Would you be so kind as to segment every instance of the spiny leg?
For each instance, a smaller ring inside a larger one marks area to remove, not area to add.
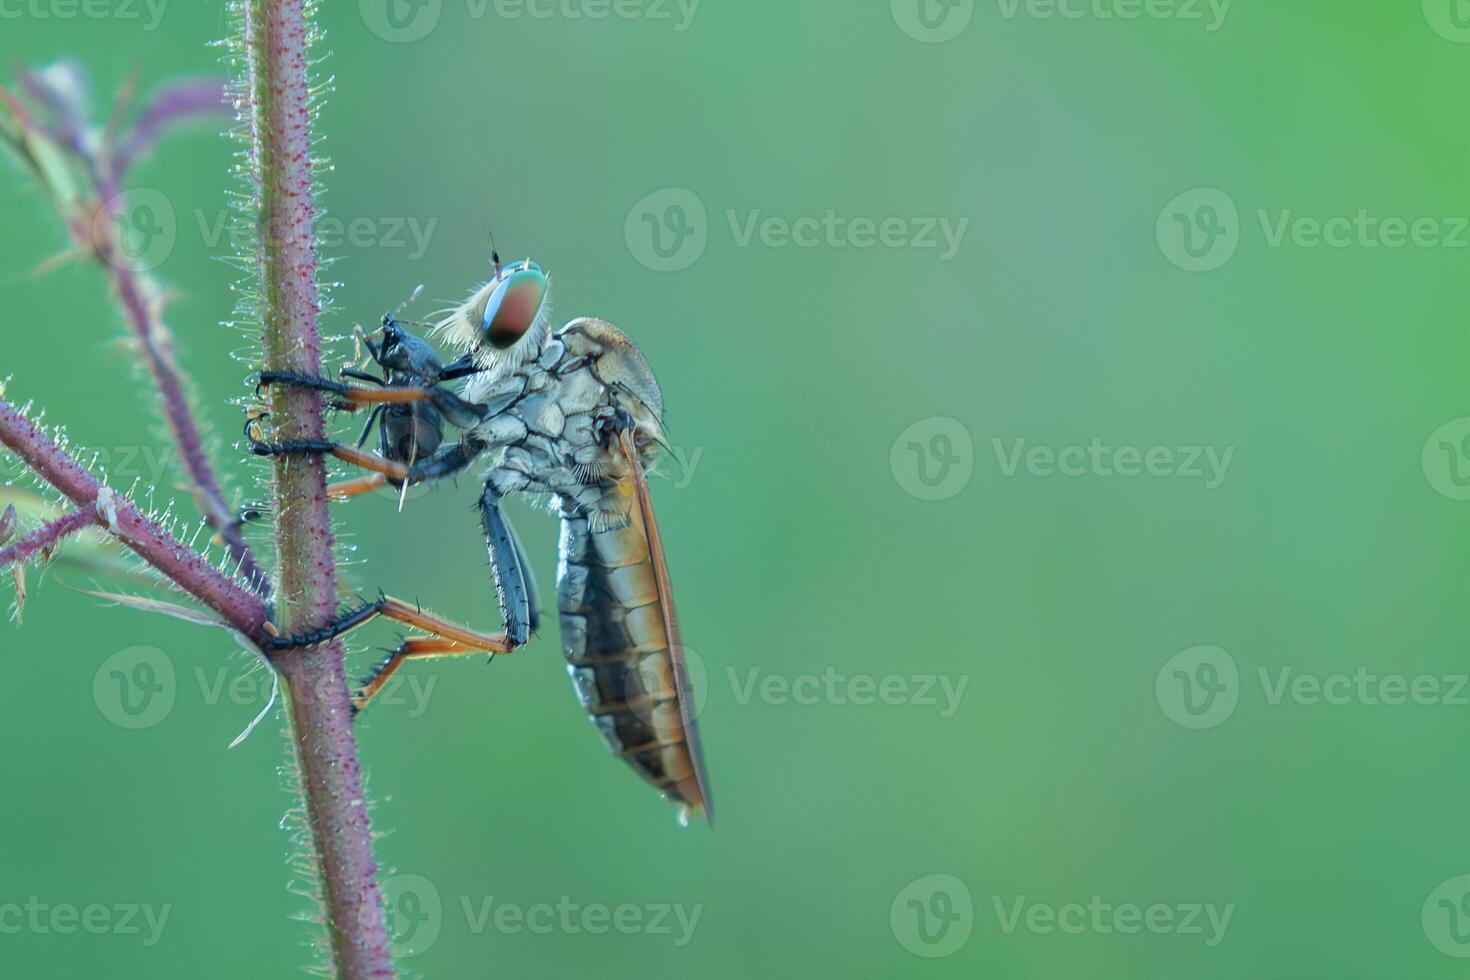
[[[419,658],[434,658],[487,652],[452,640],[436,638],[411,638],[406,640],[381,663],[377,666],[358,692],[351,696],[354,714],[360,711],[385,688],[389,680],[407,660]]]
[[[526,642],[539,625],[539,600],[524,549],[512,526],[499,507],[500,495],[487,484],[480,502],[482,521],[503,621],[508,635],[518,644]]]
[[[485,634],[473,631],[390,598],[379,614],[433,634],[431,638],[407,638],[383,661],[363,683],[362,689],[353,698],[354,712],[361,711],[384,687],[391,676],[409,659],[487,653],[494,655],[508,653],[521,644],[505,633]]]
[[[358,629],[380,615],[431,634],[432,638],[410,638],[405,640],[374,673],[354,700],[354,710],[360,710],[407,658],[478,653],[507,654],[517,646],[506,633],[488,634],[460,625],[390,596],[382,595],[375,599],[347,612],[331,625],[305,633],[274,638],[269,646],[273,653],[319,645]]]

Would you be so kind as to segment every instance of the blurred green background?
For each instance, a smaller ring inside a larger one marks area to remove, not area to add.
[[[488,275],[487,224],[505,256],[533,255],[553,273],[558,320],[595,313],[627,329],[659,372],[682,466],[653,483],[686,634],[708,677],[702,725],[721,823],[678,831],[670,809],[603,750],[568,690],[553,620],[530,649],[502,661],[417,665],[399,699],[365,715],[360,736],[407,975],[467,980],[494,976],[1452,978],[1470,954],[1466,638],[1470,141],[1470,10],[1464,2],[1015,3],[860,0],[668,3],[340,0],[321,11],[334,90],[321,114],[334,290],[328,329],[340,336],[426,285],[408,316],[426,316]],[[316,961],[291,866],[280,711],[237,750],[225,748],[263,703],[260,676],[222,634],[100,605],[61,586],[90,580],[58,566],[33,586],[22,629],[3,629],[0,964],[8,977],[285,977]],[[97,268],[27,272],[65,244],[46,201],[6,166],[1,257],[11,391],[192,514]],[[259,470],[234,448],[246,383],[219,227],[234,146],[208,124],[166,141],[134,174],[175,211],[177,242],[155,273],[176,293],[169,315],[239,502],[257,499]],[[11,64],[80,57],[107,94],[136,68],[145,82],[217,70],[223,5],[0,0],[0,51]],[[351,586],[420,597],[443,613],[490,627],[497,616],[467,480],[407,504],[372,497],[340,511]],[[173,701],[137,730],[122,727],[109,673],[118,656],[161,663]],[[68,933],[4,909],[31,905],[112,908],[104,934]],[[545,596],[553,595],[555,521],[515,505]],[[170,909],[161,933],[119,919],[128,904]],[[625,928],[594,934],[585,919],[623,907]],[[360,634],[365,648],[394,642],[385,624]],[[1309,224],[1337,218],[1332,245]]]

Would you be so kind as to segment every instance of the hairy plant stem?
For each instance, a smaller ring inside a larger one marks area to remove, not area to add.
[[[256,269],[266,368],[316,376],[321,370],[314,228],[311,115],[307,65],[308,25],[303,0],[243,0],[243,17],[250,166],[257,226]],[[347,686],[342,643],[336,641],[283,655],[277,660],[289,693],[292,734],[301,773],[307,819],[314,844],[333,960],[343,980],[392,977],[393,973]],[[333,535],[325,483],[325,465],[319,458],[285,457],[275,460],[274,483],[277,559],[277,621],[294,634],[325,625],[335,617],[338,602]],[[323,439],[323,403],[316,391],[276,387],[270,406],[280,440]]]
[[[190,489],[206,521],[218,532],[238,572],[256,592],[269,593],[269,580],[242,535],[242,521],[226,502],[205,450],[204,443],[190,407],[181,374],[172,354],[172,337],[158,312],[149,302],[136,274],[116,254],[115,244],[111,239],[92,242],[101,260],[110,271],[113,287],[133,331],[159,397],[161,409],[190,480]],[[112,200],[118,193],[116,188],[103,184],[104,200]]]
[[[0,400],[0,441],[30,468],[79,507],[98,515],[98,522],[125,545],[183,590],[220,615],[230,626],[256,643],[264,642],[267,614],[261,599],[221,573],[159,525],[147,518],[128,498],[103,487],[89,471],[69,455],[18,410],[6,402]]]
[[[23,561],[35,554],[49,551],[69,535],[98,523],[96,507],[75,509],[56,519],[45,524],[16,543],[0,549],[0,571],[14,561]]]

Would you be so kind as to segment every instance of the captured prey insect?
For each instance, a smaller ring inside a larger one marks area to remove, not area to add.
[[[490,458],[479,505],[505,630],[495,635],[466,629],[388,597],[380,597],[318,631],[274,641],[279,649],[320,643],[382,614],[435,635],[409,638],[383,662],[355,700],[361,708],[408,659],[482,652],[504,654],[527,642],[537,626],[536,594],[524,551],[498,502],[509,493],[549,494],[561,524],[558,571],[558,607],[564,651],[576,693],[612,750],[682,809],[714,818],[694,715],[694,707],[661,539],[652,508],[645,471],[664,441],[662,394],[644,356],[621,330],[601,319],[577,318],[553,333],[550,327],[549,280],[529,259],[503,267],[437,327],[466,356],[445,367],[431,346],[385,316],[382,339],[368,346],[386,376],[347,374],[376,388],[281,373],[262,373],[261,383],[303,385],[329,392],[338,408],[372,408],[382,431],[382,456],[336,442],[268,443],[251,436],[257,455],[332,454],[374,475],[334,488],[339,497],[386,483],[403,486],[459,474],[484,455]],[[461,431],[457,441],[443,441],[445,420]],[[465,378],[462,393],[450,392],[442,382]]]

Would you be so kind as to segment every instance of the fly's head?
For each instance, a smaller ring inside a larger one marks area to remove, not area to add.
[[[435,384],[439,379],[443,370],[442,360],[437,352],[428,342],[406,330],[392,314],[388,313],[383,316],[381,336],[375,344],[370,338],[368,345],[376,361],[392,375],[400,379],[425,384]]]
[[[501,266],[497,261],[495,277],[476,290],[474,294],[438,326],[455,348],[469,350],[478,364],[493,373],[513,370],[538,356],[550,333],[550,281],[538,264],[528,259]]]

